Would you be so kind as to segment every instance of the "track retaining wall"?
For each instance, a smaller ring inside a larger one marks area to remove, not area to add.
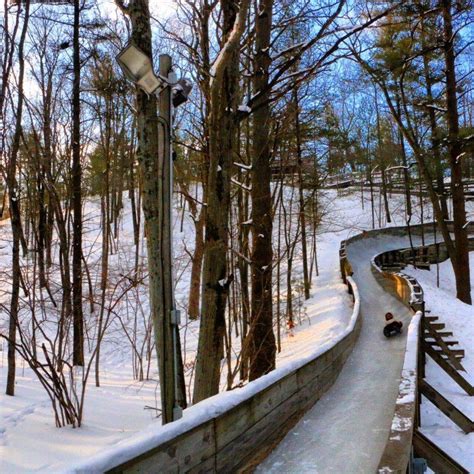
[[[93,458],[88,462],[76,467],[75,472],[164,472],[168,473],[189,472],[238,472],[252,470],[274,447],[307,410],[311,408],[335,382],[359,335],[361,326],[359,296],[356,284],[349,275],[345,280],[350,292],[353,296],[354,306],[350,322],[344,333],[338,339],[319,350],[312,356],[293,364],[290,370],[279,369],[239,389],[217,395],[186,410],[183,419],[169,424],[152,434],[138,436],[136,444],[131,440]]]

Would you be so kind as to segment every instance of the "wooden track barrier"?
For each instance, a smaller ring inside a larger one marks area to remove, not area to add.
[[[278,378],[272,373],[259,379],[236,391],[225,392],[202,402],[186,410],[182,419],[164,426],[165,436],[160,436],[160,427],[146,439],[140,439],[139,448],[127,449],[126,445],[118,445],[77,468],[75,472],[164,472],[168,473],[197,472],[238,472],[251,470],[262,461],[307,410],[311,408],[334,383],[357,341],[361,329],[360,300],[356,282],[346,273],[345,280],[354,303],[350,324],[342,335],[331,345],[316,356],[300,361],[299,365]],[[210,416],[200,415],[198,409],[204,406],[213,407],[215,403],[224,408],[215,408]],[[238,392],[240,402],[232,404],[219,404],[217,400],[234,397],[234,392]]]

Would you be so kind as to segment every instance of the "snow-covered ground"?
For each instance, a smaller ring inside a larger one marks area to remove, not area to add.
[[[20,358],[18,362],[16,394],[13,398],[0,393],[0,472],[62,471],[109,446],[115,445],[148,426],[160,431],[161,423],[154,408],[160,406],[160,394],[154,355],[150,365],[150,380],[138,382],[132,375],[132,346],[123,332],[125,327],[132,336],[133,306],[140,303],[139,320],[148,312],[148,298],[146,288],[143,284],[123,304],[129,309],[120,313],[123,325],[114,319],[104,341],[101,356],[101,387],[95,387],[93,370],[87,386],[83,427],[79,429],[55,427],[49,399],[29,367]],[[282,351],[278,356],[278,367],[304,356],[333,339],[345,329],[351,314],[350,299],[339,277],[338,251],[341,240],[367,226],[368,221],[357,196],[337,197],[335,192],[330,192],[321,200],[327,212],[318,235],[318,253],[320,276],[314,277],[311,299],[302,306],[296,317],[297,326],[290,332],[283,330]],[[176,292],[177,301],[183,307],[187,298],[190,267],[184,248],[191,250],[194,236],[192,221],[186,215],[181,229],[178,211],[174,234],[175,267],[176,273],[179,277]],[[100,207],[96,199],[86,204],[84,243],[85,251],[92,275],[94,288],[99,285],[98,278],[101,252]],[[111,256],[112,275],[128,274],[133,263],[133,238],[130,208],[127,201],[122,219],[116,255]],[[182,339],[185,350],[185,362],[192,366],[196,348],[199,323],[187,321],[182,330]],[[4,221],[0,227],[0,269],[5,276],[9,274],[11,236],[9,223]],[[1,381],[4,388],[7,373],[6,344],[3,340],[0,362]],[[297,250],[294,265],[294,286],[301,286],[301,261]],[[8,303],[8,289],[3,281],[1,298]],[[7,317],[4,312],[1,323],[2,331],[7,327]],[[146,266],[146,253],[142,245],[141,264]],[[301,292],[295,292],[294,299],[302,303]],[[148,363],[143,356],[145,372]]]
[[[428,310],[434,315],[439,316],[439,322],[446,323],[446,331],[452,331],[453,335],[450,339],[459,341],[459,346],[454,346],[465,350],[465,358],[461,361],[466,371],[461,374],[474,385],[474,306],[467,305],[454,298],[455,286],[453,270],[450,262],[446,261],[439,265],[439,289],[437,285],[437,275],[436,266],[432,266],[430,271],[426,271],[407,267],[405,272],[415,277],[423,287]],[[427,400],[423,399],[421,414],[421,429],[424,434],[443,449],[452,457],[457,460],[470,472],[474,472],[474,433],[466,434],[447,417]],[[427,356],[426,379],[430,384],[472,420],[474,420],[474,398],[470,397],[435,363]],[[470,260],[471,272],[471,287],[474,288],[474,256],[471,252]]]
[[[80,429],[55,427],[49,400],[29,368],[19,361],[16,396],[10,398],[0,393],[0,472],[63,472],[102,451],[128,443],[141,433],[159,433],[162,429],[160,420],[155,417],[155,408],[160,406],[158,380],[153,352],[150,367],[150,379],[139,382],[132,375],[132,347],[124,333],[126,328],[131,335],[134,310],[139,303],[138,320],[146,320],[148,305],[146,285],[142,285],[124,304],[120,321],[113,319],[110,330],[105,336],[101,357],[101,387],[94,387],[94,372],[90,375],[86,396],[84,422]],[[320,276],[314,276],[311,297],[301,308],[297,327],[290,332],[283,331],[282,352],[278,355],[277,368],[291,365],[342,334],[348,323],[351,312],[351,304],[345,287],[340,280],[338,253],[340,241],[371,226],[370,203],[365,199],[365,208],[361,207],[360,193],[346,191],[337,196],[334,190],[321,196],[321,205],[327,211],[318,232],[318,259]],[[192,220],[185,215],[182,231],[177,212],[174,239],[176,274],[179,278],[176,290],[177,302],[183,307],[187,298],[190,268],[185,249],[191,250],[194,238]],[[98,202],[92,201],[86,205],[87,225],[84,239],[88,262],[93,272],[93,285],[99,286],[97,278],[100,259],[100,215]],[[126,202],[116,253],[111,259],[114,275],[126,274],[133,262],[130,257],[133,239],[130,208]],[[182,341],[185,348],[185,363],[192,368],[197,342],[199,322],[185,321],[182,330]],[[0,272],[6,275],[10,266],[10,226],[4,223],[0,227]],[[394,225],[404,225],[403,196],[394,196],[391,205]],[[294,287],[301,287],[301,260],[297,249],[294,265]],[[6,380],[6,344],[2,345],[0,372],[3,388]],[[146,267],[146,255],[142,249],[141,264]],[[6,324],[6,316],[2,314],[1,327],[3,332]],[[142,337],[146,326],[144,322],[137,336]],[[191,369],[186,372],[189,384]],[[149,362],[143,357],[145,370]],[[295,292],[294,299],[302,298]],[[3,296],[5,303],[7,291]]]

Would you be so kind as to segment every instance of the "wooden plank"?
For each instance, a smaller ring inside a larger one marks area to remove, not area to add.
[[[436,352],[435,352],[431,346],[423,342],[422,347],[425,352],[458,384],[469,396],[474,396],[474,387],[445,360]]]
[[[213,457],[188,470],[188,469],[179,472],[185,472],[189,474],[214,474],[216,471],[215,462],[215,458],[213,455]],[[161,471],[156,469],[155,465],[155,470],[152,472],[163,472]]]
[[[214,432],[214,420],[211,420],[197,427],[134,458],[129,461],[115,467],[107,472],[114,473],[163,472],[176,473],[192,470],[196,466],[203,464],[207,465],[214,464],[215,441]]]
[[[328,350],[312,361],[300,368],[297,372],[297,380],[298,388],[301,389],[304,387],[314,379],[315,379],[321,374],[323,370],[331,364],[334,358],[333,352],[332,350]]]
[[[437,316],[426,316],[424,317],[427,322],[433,322],[438,320],[440,318]]]
[[[459,370],[464,370],[464,368],[460,362],[452,355],[451,355],[449,347],[445,343],[444,341],[434,329],[433,331],[433,323],[429,323],[425,325],[425,326],[430,336],[435,339],[440,347],[448,357],[453,367]]]
[[[216,437],[216,446],[218,451],[222,449],[233,442],[241,436],[252,426],[272,412],[298,390],[297,377],[296,372],[293,372],[264,390],[255,394],[255,396],[245,402],[238,405],[231,410],[223,414],[217,418],[215,423]]]
[[[444,341],[444,343],[448,346],[452,346],[460,344],[458,343],[460,342],[455,340],[453,341]],[[438,344],[439,343],[435,340],[425,340],[425,342],[431,345],[437,346]]]
[[[443,323],[429,323],[425,326],[428,328],[430,328],[434,330],[435,331],[437,331],[445,328],[445,324]]]
[[[286,401],[291,396],[298,391],[297,376],[296,372],[294,372],[281,379],[264,390],[255,394],[252,398],[252,410],[254,414],[255,423],[256,422],[264,417],[275,409],[275,407]]]
[[[219,450],[225,445],[231,443],[256,422],[253,409],[252,408],[252,400],[249,399],[222,414],[216,418],[215,423],[216,449]]]
[[[453,459],[418,430],[415,430],[413,438],[413,444],[415,456],[423,458],[427,460],[428,465],[434,472],[442,474],[444,473],[449,474],[469,474],[467,470]]]
[[[319,377],[314,378],[302,388],[301,388],[299,392],[301,397],[301,409],[305,412],[315,405],[316,402],[320,399],[323,394],[321,381]]]
[[[463,349],[455,349],[449,348],[449,352],[454,356],[458,356],[463,357],[465,356],[465,350]],[[441,349],[437,346],[433,346],[433,349],[438,353],[446,355],[445,352],[446,351],[441,348]]]
[[[274,447],[284,436],[287,432],[297,421],[303,413],[300,408],[301,404],[300,394],[296,393],[282,403],[266,416],[254,425],[249,427],[238,439],[219,450],[216,455],[216,472],[228,473],[235,472],[239,469],[253,463],[256,455],[260,462]]]
[[[474,422],[458,409],[448,400],[444,397],[429,384],[424,380],[419,380],[419,389],[424,396],[448,417],[456,424],[467,434],[468,434],[474,431]]]
[[[437,331],[437,335],[441,337],[442,338],[447,337],[451,337],[453,336],[453,332],[446,331],[444,332]]]

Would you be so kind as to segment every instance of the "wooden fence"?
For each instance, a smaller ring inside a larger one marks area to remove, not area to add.
[[[268,454],[305,412],[311,408],[334,383],[351,352],[360,333],[361,321],[359,316],[360,300],[355,282],[348,276],[345,280],[354,301],[354,306],[350,324],[339,340],[329,349],[298,367],[263,389],[216,415],[200,421],[195,425],[185,418],[172,424],[179,428],[178,423],[187,423],[187,428],[171,438],[126,459],[122,455],[115,458],[115,463],[109,460],[114,457],[109,455],[106,460],[89,466],[97,466],[101,471],[114,472],[232,472],[249,470],[265,458]],[[87,471],[87,465],[77,471]]]

